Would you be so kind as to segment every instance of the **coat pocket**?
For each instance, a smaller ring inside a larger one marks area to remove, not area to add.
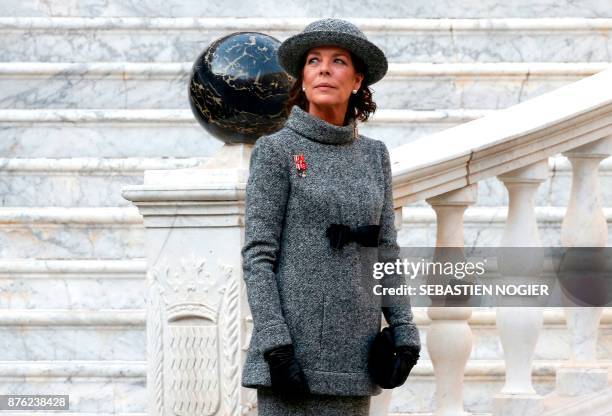
[[[319,290],[313,285],[309,287],[305,285],[301,285],[300,287],[288,292],[284,304],[284,312],[286,320],[290,330],[296,358],[302,367],[314,369],[319,361],[321,347],[320,345],[321,323],[319,318],[323,312],[323,305],[318,296]]]
[[[323,324],[321,342],[321,355],[320,370],[334,372],[361,373],[367,372],[369,349],[376,335],[380,331],[381,319],[381,311],[350,299],[344,301],[338,300],[328,301],[326,305],[325,318]]]

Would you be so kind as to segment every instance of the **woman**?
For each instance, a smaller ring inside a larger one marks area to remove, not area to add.
[[[245,225],[245,243],[242,250],[244,275],[254,327],[242,375],[242,386],[258,389],[258,415],[368,415],[370,396],[381,393],[381,388],[373,382],[368,371],[368,350],[381,325],[381,309],[393,332],[396,350],[408,361],[420,351],[420,341],[408,301],[385,307],[362,287],[360,248],[377,246],[398,256],[394,219],[389,152],[383,142],[357,134],[356,120],[365,121],[376,108],[368,86],[384,77],[388,65],[384,55],[354,24],[338,19],[323,19],[310,24],[299,34],[289,38],[279,46],[279,62],[296,80],[289,99],[290,115],[282,130],[258,139],[253,149],[246,192]]]

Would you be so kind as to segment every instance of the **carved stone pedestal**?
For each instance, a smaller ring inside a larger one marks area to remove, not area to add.
[[[255,390],[240,387],[241,369],[248,343],[245,317],[250,313],[242,282],[241,255],[244,220],[244,197],[251,146],[241,145],[224,146],[206,165],[190,169],[145,171],[144,185],[124,187],[122,195],[136,205],[144,219],[148,268],[147,279],[147,358],[148,416],[189,416],[255,414]]]

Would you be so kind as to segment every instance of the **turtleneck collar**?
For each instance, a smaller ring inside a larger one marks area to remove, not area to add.
[[[353,118],[346,126],[336,126],[308,113],[300,108],[298,105],[294,105],[285,124],[285,126],[293,130],[299,134],[311,140],[327,144],[343,144],[352,142],[357,136],[355,121]]]

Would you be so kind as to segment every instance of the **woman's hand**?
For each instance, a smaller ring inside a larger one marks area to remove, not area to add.
[[[400,358],[396,362],[396,371],[393,372],[393,379],[392,384],[399,386],[405,382],[412,369],[416,364],[420,356],[419,355],[420,350],[416,347],[405,345],[407,346],[400,346],[395,349],[395,353]]]
[[[270,370],[272,390],[278,393],[288,395],[300,395],[310,393],[310,392],[303,373],[295,357],[293,344],[277,347],[264,353],[264,357],[268,363]]]
[[[403,345],[405,346],[400,346],[396,348],[396,353],[398,353],[402,359],[408,363],[412,366],[416,365],[417,362],[420,357],[419,352],[420,354],[420,348],[408,345]]]
[[[419,349],[408,345],[403,345],[396,348],[394,352],[395,357],[394,366],[390,376],[388,388],[394,388],[400,386],[405,383],[411,370],[416,364],[419,359]]]

